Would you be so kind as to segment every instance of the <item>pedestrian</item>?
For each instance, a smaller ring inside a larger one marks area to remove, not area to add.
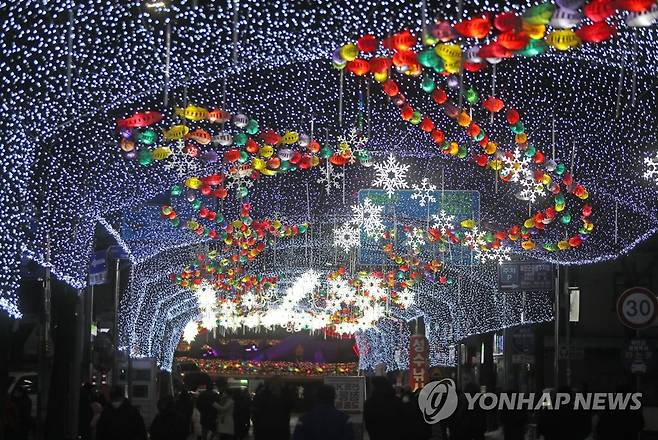
[[[158,413],[154,419],[149,430],[150,440],[186,440],[189,429],[188,424],[184,417],[177,413],[174,398],[169,395],[160,398],[157,405],[158,409]]]
[[[419,390],[413,394],[409,388],[403,390],[401,399],[403,411],[404,425],[404,437],[409,439],[418,440],[425,440],[430,438],[431,434],[431,426],[425,422],[422,414],[419,409],[418,400],[418,396]]]
[[[217,410],[213,405],[219,401],[219,394],[214,390],[212,381],[208,380],[205,390],[200,393],[197,402],[197,406],[200,413],[200,418],[202,430],[202,436],[203,440],[210,440],[213,436],[216,429],[217,419]]]
[[[236,440],[242,440],[246,438],[249,432],[250,422],[250,415],[251,399],[248,390],[244,389],[236,390],[235,397],[234,419],[235,435]]]
[[[195,401],[187,390],[183,390],[179,395],[176,404],[176,413],[186,422],[187,440],[196,440],[202,437],[201,417]]]
[[[293,440],[353,440],[354,437],[353,428],[349,420],[349,416],[343,412],[336,409],[334,405],[335,397],[335,390],[333,386],[323,384],[318,388],[317,395],[317,403],[311,411],[301,417],[294,431]]]
[[[469,410],[465,392],[458,392],[458,403],[456,411],[448,420],[449,436],[450,440],[484,440],[486,429],[486,415],[483,410],[476,405],[472,410]],[[479,392],[479,388],[476,384],[471,382],[466,385],[464,389],[469,395],[473,395]]]
[[[371,396],[365,401],[364,410],[364,419],[365,427],[371,440],[398,440],[404,438],[402,434],[402,426],[403,410],[401,401],[396,397],[394,389],[386,378],[382,377],[374,377],[371,381]]]
[[[119,386],[115,386],[111,388],[110,397],[110,404],[103,411],[98,421],[97,427],[96,440],[114,440],[118,439],[133,440],[146,440],[147,436],[146,430],[143,419],[137,408],[133,407],[125,397],[123,388]]]
[[[255,440],[288,440],[290,437],[290,414],[292,406],[292,400],[286,388],[283,387],[279,380],[273,379],[266,383],[264,387],[257,393],[254,399],[253,408],[254,434]]]
[[[95,391],[93,386],[89,383],[84,383],[80,391],[79,402],[78,425],[78,434],[81,440],[91,440],[91,423],[93,416],[92,403],[93,403]]]
[[[10,397],[7,402],[5,410],[5,435],[7,439],[23,440],[27,440],[30,429],[32,425],[32,420],[31,413],[32,405],[31,400],[22,386],[16,386],[13,390]]]
[[[231,393],[230,390],[223,390],[219,402],[214,403],[214,406],[217,411],[217,426],[216,431],[219,435],[219,440],[234,440],[235,433],[234,418],[234,412],[235,402]]]

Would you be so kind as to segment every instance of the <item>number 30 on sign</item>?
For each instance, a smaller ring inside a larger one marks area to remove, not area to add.
[[[652,325],[656,318],[658,311],[658,300],[655,294],[646,288],[639,287],[635,287],[629,289],[622,293],[617,303],[617,311],[620,321],[629,328],[638,329],[644,328]]]

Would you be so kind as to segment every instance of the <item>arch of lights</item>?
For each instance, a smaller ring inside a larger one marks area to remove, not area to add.
[[[5,7],[8,17],[2,24],[0,71],[5,85],[0,102],[2,183],[0,198],[0,307],[12,316],[20,316],[16,301],[21,254],[51,268],[54,275],[77,289],[86,286],[87,258],[92,251],[94,226],[99,222],[128,250],[133,264],[129,294],[122,304],[122,344],[136,356],[157,356],[162,367],[169,367],[178,338],[186,324],[199,313],[191,291],[171,285],[164,275],[179,270],[203,243],[197,236],[170,227],[158,214],[161,196],[180,178],[160,167],[143,167],[120,156],[113,121],[145,109],[158,109],[167,114],[173,104],[218,105],[254,116],[262,126],[310,132],[312,126],[320,143],[333,143],[353,125],[359,113],[357,95],[368,97],[365,119],[373,161],[383,160],[390,152],[412,167],[411,179],[418,184],[425,177],[438,186],[479,191],[482,199],[481,222],[503,225],[528,215],[511,194],[478,174],[471,165],[444,156],[424,134],[400,120],[398,111],[374,85],[360,78],[341,77],[329,64],[334,48],[365,33],[388,34],[407,27],[418,33],[423,19],[422,5],[361,1],[327,1],[310,8],[286,2],[241,1],[228,2],[175,1],[168,12],[152,13],[139,2],[67,1],[49,5],[25,0]],[[523,254],[562,264],[580,264],[612,258],[625,252],[656,230],[656,184],[643,177],[645,158],[655,156],[658,145],[656,79],[658,56],[652,45],[658,37],[656,27],[630,28],[621,25],[615,38],[602,44],[588,45],[563,53],[551,51],[537,58],[504,60],[495,70],[496,95],[520,111],[533,141],[573,168],[574,175],[588,187],[596,212],[596,232],[579,249],[549,255],[537,249]],[[550,304],[542,293],[503,296],[495,290],[491,265],[460,269],[459,284],[476,283],[477,289],[464,288],[473,298],[458,299],[455,287],[423,287],[416,306],[398,316],[403,321],[423,314],[433,348],[432,363],[450,364],[448,345],[464,336],[517,324],[551,319]],[[259,182],[249,196],[256,216],[267,215],[272,208],[290,220],[311,222],[312,239],[300,238],[319,263],[321,255],[334,256],[333,244],[320,238],[332,229],[334,219],[356,202],[355,193],[372,182],[372,168],[346,169],[345,189],[326,195],[319,183],[320,170],[291,173]],[[408,331],[391,319],[358,335],[363,366],[384,362],[392,369],[402,358],[406,346],[393,336]],[[292,269],[281,284],[292,283],[309,265],[305,260],[292,264],[294,253],[279,249],[277,255],[266,254],[258,263],[272,271],[288,257]],[[485,97],[492,92],[493,68],[476,74],[464,73],[464,80]],[[523,9],[529,6],[474,1],[464,3],[463,17],[485,10]],[[437,110],[432,115],[450,138],[466,144],[470,141]],[[457,19],[456,6],[429,3],[425,16]],[[484,127],[491,133],[506,133],[504,121],[495,120]],[[413,98],[425,109],[432,109],[432,100],[421,91]],[[236,203],[224,215],[235,215]],[[162,104],[166,87],[168,106]],[[342,127],[337,118],[342,107]]]

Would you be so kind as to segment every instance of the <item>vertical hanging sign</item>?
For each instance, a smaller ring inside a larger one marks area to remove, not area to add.
[[[410,337],[409,358],[409,370],[408,379],[410,387],[412,391],[423,388],[426,383],[428,383],[428,361],[429,353],[428,342],[425,336],[416,334]]]

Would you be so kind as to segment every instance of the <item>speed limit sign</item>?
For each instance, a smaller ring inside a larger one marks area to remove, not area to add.
[[[655,321],[658,310],[658,300],[655,294],[646,288],[639,287],[635,287],[629,289],[622,293],[617,303],[617,312],[620,320],[626,326],[635,329],[641,329],[649,326]]]

